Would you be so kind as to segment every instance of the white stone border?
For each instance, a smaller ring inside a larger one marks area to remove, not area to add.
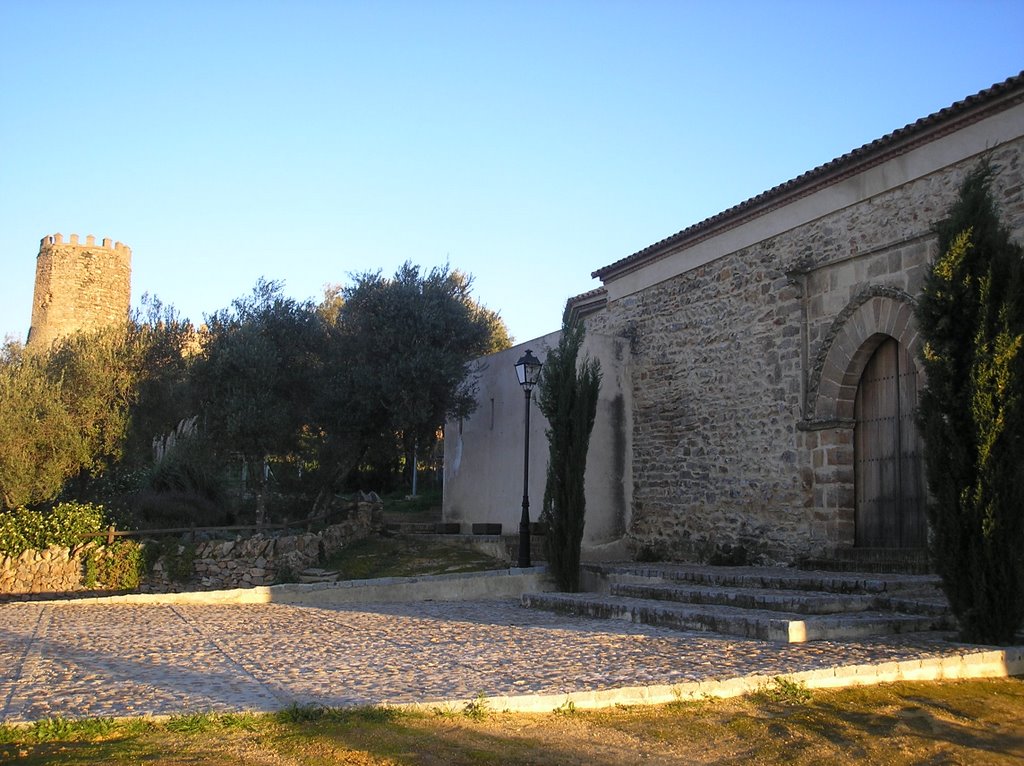
[[[639,686],[569,693],[485,697],[427,702],[391,704],[383,701],[382,706],[421,711],[445,710],[461,711],[469,704],[483,704],[494,712],[549,713],[570,705],[576,709],[598,709],[621,705],[660,705],[678,701],[693,701],[708,697],[727,698],[753,693],[770,684],[776,677],[804,685],[809,689],[834,689],[894,682],[994,678],[1024,675],[1024,645],[1000,649],[961,650],[955,655],[908,660],[834,667],[788,674],[758,674],[726,679],[701,681],[670,685]]]
[[[209,591],[191,591],[175,593],[131,594],[85,598],[25,601],[30,604],[87,606],[93,604],[157,605],[163,604],[215,605],[276,603],[294,605],[306,605],[476,600],[520,597],[523,593],[554,590],[554,584],[548,576],[546,565],[521,569],[516,568],[475,572],[302,584],[295,583]]]

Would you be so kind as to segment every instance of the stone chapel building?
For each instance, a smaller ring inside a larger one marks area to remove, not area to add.
[[[912,313],[927,269],[938,254],[933,225],[945,215],[965,174],[986,157],[995,168],[993,192],[1016,242],[1024,241],[1024,72],[593,272],[603,285],[568,302],[586,324],[588,351],[603,363],[604,380],[588,465],[584,558],[645,556],[702,561],[724,546],[743,546],[758,561],[788,563],[803,557],[827,557],[849,548],[916,551],[926,546],[925,481],[914,413],[922,378],[919,362],[921,343]],[[511,367],[527,346],[542,358],[559,337],[554,334],[483,359],[477,412],[446,429],[444,520],[501,522],[508,533],[517,529],[522,491],[523,398]],[[547,452],[543,419],[535,409],[531,434],[531,518],[540,515]]]

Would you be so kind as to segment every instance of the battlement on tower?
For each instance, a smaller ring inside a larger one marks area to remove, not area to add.
[[[93,235],[87,235],[83,243],[78,234],[70,234],[66,242],[62,233],[55,233],[41,238],[36,265],[36,274],[31,327],[26,345],[36,348],[47,348],[60,337],[121,323],[127,321],[130,305],[131,249],[123,243],[105,237],[98,243]]]
[[[116,243],[109,238],[103,238],[100,245],[96,244],[94,235],[87,235],[84,243],[80,243],[80,238],[78,234],[70,234],[68,242],[64,243],[63,235],[59,232],[42,238],[40,242],[40,251],[49,246],[66,244],[72,246],[92,248],[100,248],[108,250],[121,251],[126,251],[130,252],[130,248],[118,241]]]

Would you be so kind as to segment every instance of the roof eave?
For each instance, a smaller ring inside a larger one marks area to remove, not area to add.
[[[604,283],[627,274],[677,251],[693,245],[786,205],[793,201],[848,178],[938,138],[1024,101],[1024,71],[1017,75],[839,157],[626,257],[593,272],[592,277],[601,279]]]

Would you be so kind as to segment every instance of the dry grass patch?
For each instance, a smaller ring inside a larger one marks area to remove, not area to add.
[[[183,716],[161,724],[147,722],[51,723],[29,729],[0,728],[0,761],[30,764],[288,764],[338,764],[410,766],[504,764],[584,766],[623,766],[637,764],[922,764],[1017,764],[1024,761],[1024,679],[1004,679],[958,682],[906,683],[804,694],[780,684],[744,698],[674,703],[657,707],[622,707],[583,712],[566,704],[546,715],[508,714],[480,704],[420,714],[385,708],[338,709],[292,708],[270,716]]]

